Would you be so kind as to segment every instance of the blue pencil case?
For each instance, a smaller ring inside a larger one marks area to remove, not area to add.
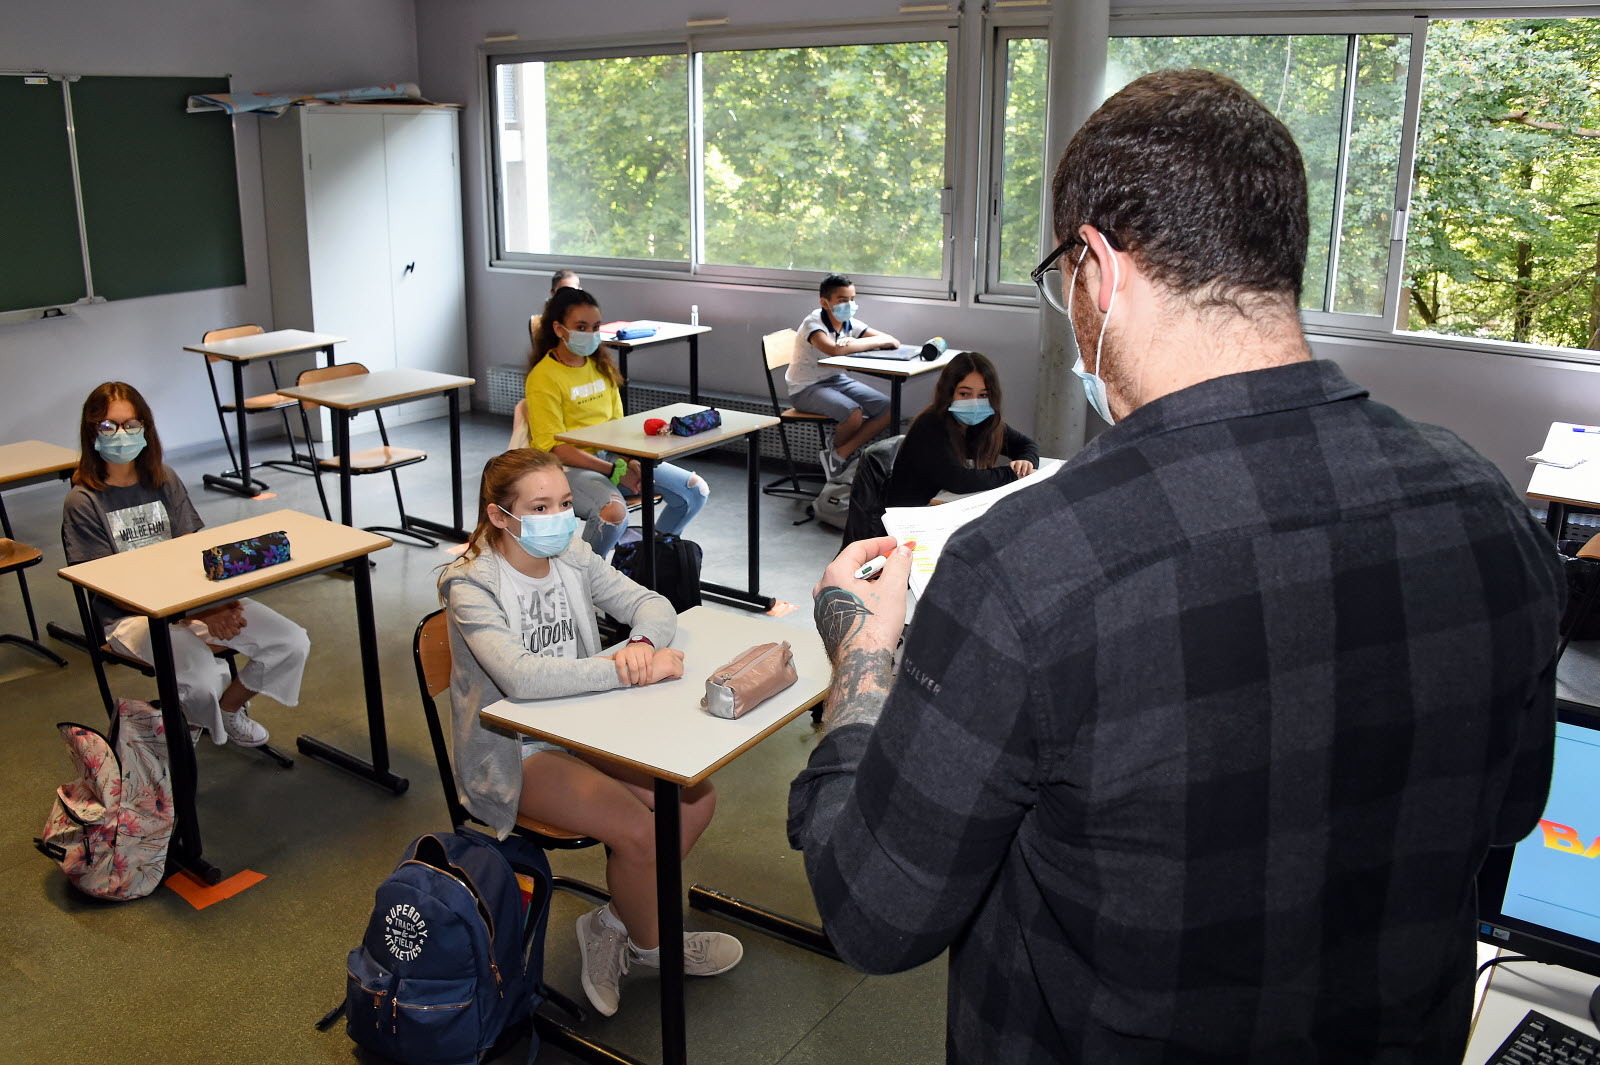
[[[628,341],[645,338],[655,335],[657,331],[656,327],[632,326],[618,329],[615,335],[618,341]]]

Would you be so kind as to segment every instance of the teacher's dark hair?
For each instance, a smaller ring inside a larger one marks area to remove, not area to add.
[[[84,401],[79,429],[80,443],[80,456],[78,465],[71,477],[72,483],[93,490],[106,488],[106,462],[95,448],[98,424],[106,419],[110,405],[119,399],[130,403],[137,418],[144,423],[145,447],[132,462],[140,485],[148,489],[160,488],[166,480],[162,448],[150,407],[138,390],[125,382],[106,382],[96,387]]]
[[[1298,305],[1307,250],[1308,222],[1306,174],[1301,155],[1288,129],[1236,81],[1206,70],[1163,70],[1138,78],[1105,102],[1075,134],[1057,165],[1052,184],[1053,224],[1058,241],[1079,241],[1078,227],[1089,223],[1107,235],[1116,247],[1129,251],[1151,278],[1198,308],[1226,307],[1244,315],[1265,303]]]

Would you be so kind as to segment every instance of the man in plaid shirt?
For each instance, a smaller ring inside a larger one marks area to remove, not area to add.
[[[852,544],[827,570],[816,594],[817,622],[836,664],[822,741],[791,789],[790,840],[801,850],[826,927],[845,960],[867,972],[901,971],[950,950],[947,1056],[955,1062],[1459,1062],[1466,1040],[1473,983],[1475,874],[1489,846],[1511,844],[1534,828],[1545,801],[1553,740],[1554,652],[1562,584],[1553,548],[1495,469],[1448,431],[1408,421],[1309,353],[1296,315],[1308,233],[1304,168],[1288,131],[1237,84],[1210,73],[1167,71],[1137,80],[1106,103],[1072,140],[1053,179],[1056,252],[1036,273],[1046,297],[1068,311],[1090,400],[1115,423],[1052,477],[1005,500],[951,539],[908,633],[897,675],[891,659],[903,626],[909,556],[889,538]],[[854,580],[857,566],[895,548],[877,581]]]

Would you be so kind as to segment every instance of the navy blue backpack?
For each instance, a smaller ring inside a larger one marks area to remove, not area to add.
[[[349,1037],[363,1048],[406,1065],[474,1065],[489,1058],[504,1035],[507,1043],[527,1029],[531,1039],[529,1062],[537,1055],[539,1040],[526,1023],[542,998],[542,966],[551,887],[549,866],[542,849],[498,843],[475,832],[422,834],[407,847],[397,868],[377,887],[375,904],[361,945],[349,953],[345,1012]],[[534,892],[524,920],[518,880],[502,848],[512,846],[518,872],[534,879]]]

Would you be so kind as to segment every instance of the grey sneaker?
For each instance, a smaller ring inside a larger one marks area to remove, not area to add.
[[[734,936],[719,932],[702,931],[684,933],[684,974],[694,976],[715,976],[730,970],[739,963],[743,955],[742,944]],[[635,954],[634,958],[644,965],[659,968],[659,960],[653,961]]]
[[[581,983],[587,997],[598,1012],[605,1016],[614,1015],[619,1006],[621,977],[628,971],[629,962],[628,939],[626,931],[614,929],[601,919],[602,906],[579,917],[576,924],[581,960]]]
[[[248,703],[236,712],[222,712],[224,727],[229,739],[243,747],[257,747],[266,744],[270,737],[265,727],[251,718],[248,713]]]
[[[839,460],[835,452],[830,448],[824,448],[819,452],[818,460],[827,479],[832,481],[841,468]]]

